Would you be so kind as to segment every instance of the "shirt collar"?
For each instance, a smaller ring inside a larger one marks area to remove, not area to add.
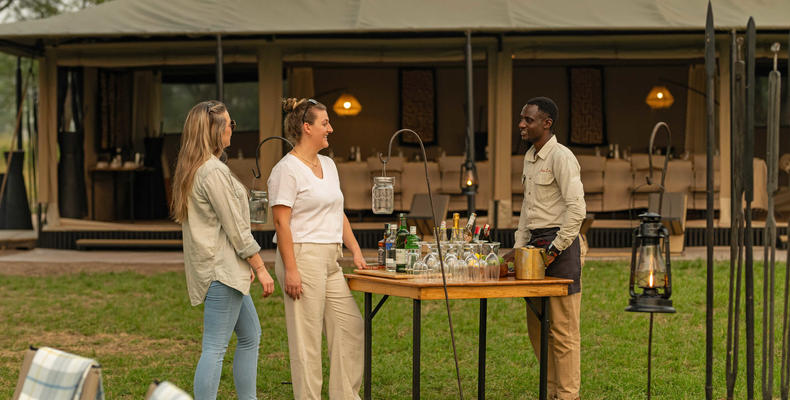
[[[535,146],[533,145],[529,150],[527,154],[529,160],[533,162],[540,158],[545,160],[551,152],[557,143],[556,135],[552,134],[549,140],[548,140],[537,154],[535,154]]]

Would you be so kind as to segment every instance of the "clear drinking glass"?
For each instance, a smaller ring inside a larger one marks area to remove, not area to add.
[[[264,224],[267,222],[268,212],[268,205],[269,205],[267,192],[262,190],[251,190],[250,193],[249,204],[250,222],[256,224]]]
[[[485,248],[488,250],[488,254],[485,256],[485,260],[486,280],[494,281],[499,279],[500,263],[499,257],[498,255],[500,246],[500,242],[490,242],[485,244]]]
[[[441,281],[439,259],[435,244],[434,244],[432,250],[424,257],[423,262],[426,267],[426,280],[429,282],[434,282],[438,280]]]
[[[456,282],[458,277],[456,276],[457,272],[456,271],[458,267],[458,257],[453,253],[449,252],[445,254],[444,260],[445,276],[448,282]],[[440,281],[441,279],[441,269],[440,271]]]

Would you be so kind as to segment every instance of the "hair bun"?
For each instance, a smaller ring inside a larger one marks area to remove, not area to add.
[[[292,112],[300,103],[304,101],[296,98],[286,98],[282,100],[282,106],[283,112],[288,113]]]

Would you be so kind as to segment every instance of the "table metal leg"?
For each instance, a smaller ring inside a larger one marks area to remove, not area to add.
[[[486,348],[487,316],[487,299],[480,299],[479,332],[479,349],[478,372],[478,399],[482,400],[485,399],[485,374],[486,352]]]
[[[371,313],[372,301],[372,293],[365,292],[364,295],[364,400],[371,400],[371,363],[372,359],[371,355],[372,345],[372,317]]]
[[[540,368],[539,391],[539,400],[547,400],[547,371],[548,329],[548,306],[549,298],[544,296],[541,300],[541,307],[540,320],[541,324],[540,347]]]
[[[414,299],[413,302],[413,361],[412,394],[412,399],[420,399],[420,360],[421,328],[421,300]]]

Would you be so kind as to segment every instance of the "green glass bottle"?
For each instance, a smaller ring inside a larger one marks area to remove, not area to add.
[[[400,219],[400,224],[395,241],[395,257],[396,273],[405,273],[408,260],[406,246],[409,234],[408,228],[406,222],[406,217],[405,213],[400,213],[399,217]]]
[[[416,226],[409,226],[410,233],[407,239],[406,247],[407,255],[407,271],[412,271],[414,263],[416,262],[419,257],[420,253],[420,249],[419,245],[420,239],[416,232]]]

